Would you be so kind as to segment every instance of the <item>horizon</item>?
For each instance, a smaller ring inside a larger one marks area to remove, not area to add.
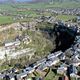
[[[24,2],[25,1],[29,2],[30,1],[34,1],[32,0],[15,0],[17,1]]]
[[[27,2],[34,1],[32,0],[0,0],[0,2],[11,1],[15,1],[22,2],[26,1]]]

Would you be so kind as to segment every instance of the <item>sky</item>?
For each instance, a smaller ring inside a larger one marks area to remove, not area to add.
[[[27,1],[27,2],[32,1],[34,0],[15,0],[13,1],[18,1],[22,2]],[[10,1],[8,0],[0,0],[1,1]]]
[[[32,0],[15,0],[18,1],[22,1],[20,2],[25,1],[34,1]]]

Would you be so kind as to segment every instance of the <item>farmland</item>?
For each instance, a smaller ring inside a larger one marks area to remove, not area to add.
[[[37,11],[34,11],[34,9],[40,9],[53,8],[58,7],[63,8],[64,5],[64,8],[69,7],[67,8],[72,8],[76,7],[74,8],[80,7],[79,3],[69,2],[71,3],[66,2],[68,3],[61,3],[61,4],[58,2],[56,2],[52,4],[46,3],[39,3],[35,4],[34,2],[34,4],[28,3],[22,3],[8,4],[10,3],[6,4],[0,4],[0,15],[1,13],[0,18],[0,25],[5,24],[9,24],[15,22],[23,21],[27,21],[27,18],[29,21],[29,18],[26,17],[30,17],[34,18],[42,15],[43,14],[39,14],[41,13]],[[68,15],[59,15],[58,14],[57,19],[60,19],[64,21],[75,18],[77,16],[72,15],[74,16]],[[23,19],[18,20],[14,20],[15,17],[19,16],[20,18],[21,14],[23,17],[24,15],[27,16]],[[43,15],[48,16],[51,16],[52,13],[48,12],[44,12]]]
[[[76,18],[76,16],[72,15],[59,15],[55,17],[60,20],[66,21]]]
[[[13,21],[13,20],[11,16],[0,16],[0,24],[5,24],[14,22]]]

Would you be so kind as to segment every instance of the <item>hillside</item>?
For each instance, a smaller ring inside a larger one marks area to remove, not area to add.
[[[80,0],[34,0],[32,1],[39,2],[80,2]]]

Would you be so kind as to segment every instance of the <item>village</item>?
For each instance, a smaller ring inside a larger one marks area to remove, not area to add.
[[[80,78],[80,73],[78,67],[79,69],[80,61],[80,57],[79,59],[80,55],[79,56],[80,50],[79,51],[80,46],[80,38],[79,40],[80,36],[78,34],[75,39],[74,44],[70,45],[72,46],[64,52],[60,51],[55,52],[50,54],[41,60],[38,61],[31,64],[32,65],[26,66],[25,64],[25,68],[21,70],[21,72],[17,74],[17,72],[18,70],[12,68],[9,73],[8,71],[6,75],[5,72],[0,74],[0,78],[2,79],[13,80],[26,80],[28,75],[31,74],[36,71],[38,72],[42,72],[49,68],[53,66],[56,66],[58,63],[62,63],[56,67],[55,67],[57,72],[57,74],[61,75],[63,76],[58,78],[61,78],[65,80],[69,80],[71,78],[76,78],[74,79],[79,80]],[[14,52],[15,50],[17,45],[18,47],[20,44],[20,42],[17,38],[17,40],[12,42],[7,43],[6,42],[4,46],[5,46],[2,53],[5,53],[3,54],[1,55],[0,53],[0,59],[3,59],[6,52],[8,55],[9,53],[9,59],[12,58],[19,58],[16,56],[27,53],[27,55],[30,55],[30,53],[32,57],[34,55],[34,50],[29,49],[29,48],[21,50],[18,51],[20,52],[16,51],[18,52]],[[28,41],[27,45],[30,41],[30,38],[27,36],[21,39],[24,41],[24,44],[26,40],[28,40],[27,43]],[[74,30],[73,28],[69,27],[67,27],[73,30],[73,33],[76,29]],[[79,34],[80,34],[79,29],[78,27],[77,32]],[[40,78],[42,80],[44,79],[41,77],[37,77]],[[62,25],[64,24],[56,23]],[[12,50],[13,52],[11,52]],[[31,53],[32,51],[33,53]]]
[[[37,6],[37,8],[34,8],[33,7],[35,7],[34,4],[32,6],[24,3],[17,6],[17,2],[16,4],[10,4],[10,6],[6,5],[4,5],[10,8],[8,11],[7,9],[3,7],[3,4],[0,4],[0,20],[1,18],[0,25],[0,80],[80,80],[80,7],[76,8],[68,8],[56,7],[52,7],[52,4],[55,4],[53,3],[51,3],[51,5],[47,3],[44,8]],[[42,6],[44,6],[44,4],[39,5]],[[31,7],[32,7],[32,8],[28,8],[28,6]]]

